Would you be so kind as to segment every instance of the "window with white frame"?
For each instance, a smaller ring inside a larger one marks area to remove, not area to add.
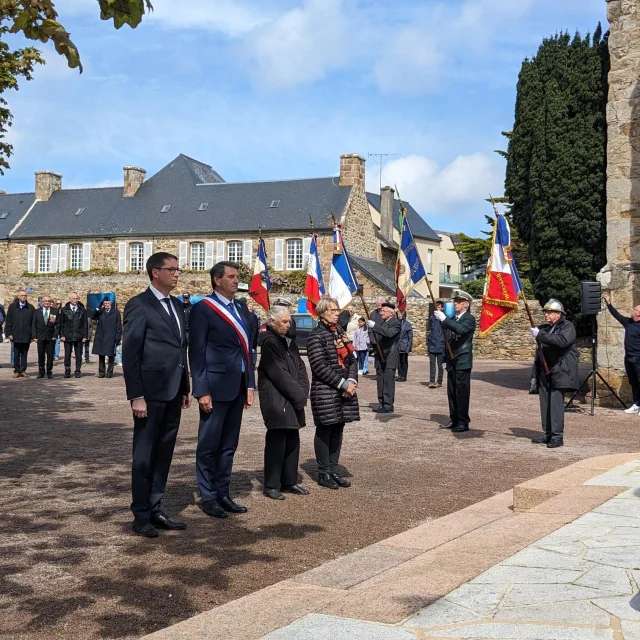
[[[51,245],[43,245],[38,247],[38,273],[51,273]]]
[[[287,248],[287,270],[301,270],[303,265],[303,243],[302,239],[289,239],[286,244]]]
[[[232,262],[239,263],[243,261],[243,241],[231,241],[227,243],[227,250],[228,260]]]
[[[432,273],[433,253],[433,249],[428,249],[427,254],[427,273],[430,274]]]
[[[130,271],[136,272],[144,270],[144,243],[132,243],[129,245],[130,257]]]
[[[71,256],[71,270],[83,270],[83,248],[82,244],[74,244],[70,246]]]
[[[193,242],[190,246],[190,269],[196,271],[201,270],[205,270],[205,243],[201,242]]]

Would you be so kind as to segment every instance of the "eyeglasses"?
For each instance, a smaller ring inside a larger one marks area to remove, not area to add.
[[[170,272],[170,274],[181,273],[181,269],[180,268],[170,267],[162,267],[158,269],[161,270],[166,270]]]
[[[340,309],[335,308],[334,308],[327,309],[327,312],[330,313],[339,313],[340,311]]]

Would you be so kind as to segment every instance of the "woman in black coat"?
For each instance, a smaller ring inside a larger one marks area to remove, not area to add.
[[[119,345],[122,337],[122,327],[120,313],[118,309],[111,302],[110,298],[104,298],[100,306],[94,314],[93,318],[97,320],[97,325],[94,338],[92,353],[99,356],[99,378],[105,378],[105,358],[108,358],[108,365],[106,371],[106,378],[112,378],[115,360],[115,354],[117,345]]]
[[[299,429],[305,426],[305,409],[309,392],[309,383],[306,369],[295,342],[287,336],[292,321],[288,307],[275,305],[270,309],[265,331],[261,335],[261,356],[258,368],[258,384],[260,408],[267,429],[264,458],[264,495],[272,499],[283,500],[282,491],[306,496],[310,492],[300,486],[297,481],[300,446]]]
[[[318,485],[332,489],[350,486],[350,482],[339,474],[338,465],[345,423],[360,420],[357,394],[357,360],[353,346],[338,323],[340,311],[337,300],[330,298],[322,298],[318,303],[316,310],[320,321],[310,334],[307,343],[307,354],[312,374],[311,391],[311,405],[316,431],[314,443],[318,469]]]

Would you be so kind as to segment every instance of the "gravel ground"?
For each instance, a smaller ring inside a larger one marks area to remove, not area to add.
[[[640,450],[640,418],[604,408],[593,418],[583,412],[567,414],[566,447],[554,450],[532,445],[528,439],[539,432],[538,398],[527,394],[530,366],[524,363],[477,361],[472,384],[472,431],[457,436],[436,426],[447,417],[446,390],[426,388],[427,358],[411,358],[408,383],[397,384],[396,414],[378,417],[366,407],[375,400],[375,380],[361,380],[362,421],[347,426],[342,459],[345,475],[352,476],[353,488],[336,491],[321,489],[314,483],[313,426],[302,429],[301,480],[312,491],[308,497],[290,496],[283,502],[270,501],[261,495],[264,429],[257,406],[245,414],[232,482],[232,496],[249,507],[249,513],[222,521],[205,516],[195,505],[195,452],[198,415],[194,407],[183,416],[165,502],[167,513],[183,517],[188,524],[187,532],[161,532],[160,538],[151,541],[131,535],[128,509],[131,420],[120,367],[113,380],[97,379],[97,363],[85,365],[81,380],[62,380],[62,365],[56,364],[54,380],[13,380],[6,343],[0,346],[0,407],[2,438],[0,453],[0,638],[133,638],[171,624],[375,542],[508,489],[518,483],[591,456]]]

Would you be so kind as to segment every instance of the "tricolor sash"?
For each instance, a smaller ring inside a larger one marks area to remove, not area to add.
[[[222,302],[215,295],[205,297],[202,301],[205,303],[234,330],[240,342],[245,360],[247,371],[251,365],[249,345],[249,339],[246,331],[244,327]]]

